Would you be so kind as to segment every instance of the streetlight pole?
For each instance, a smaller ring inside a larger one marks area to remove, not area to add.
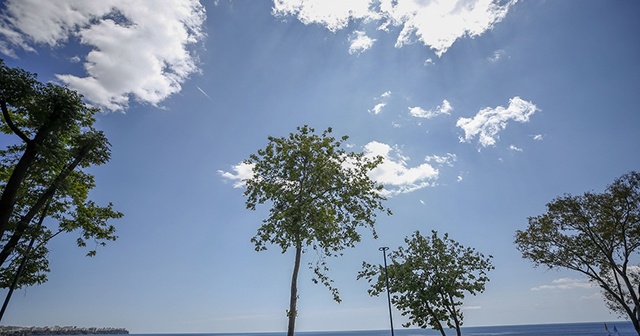
[[[389,248],[387,247],[380,247],[379,250],[383,252],[384,267],[385,273],[386,286],[387,292],[388,302],[389,314],[391,330],[391,336],[394,336],[394,331],[392,315],[392,309],[390,296],[389,287],[389,281],[387,269],[386,252]]]

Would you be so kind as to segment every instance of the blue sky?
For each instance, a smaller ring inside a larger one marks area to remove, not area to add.
[[[274,248],[258,253],[249,241],[269,209],[245,210],[241,186],[242,160],[266,145],[268,136],[284,136],[305,123],[319,130],[332,126],[336,135],[349,135],[351,149],[385,156],[385,164],[371,176],[385,184],[393,217],[379,216],[377,241],[364,231],[362,242],[339,259],[330,259],[331,274],[344,302],[335,304],[326,288],[311,283],[308,269],[301,272],[298,330],[387,329],[386,297],[369,298],[366,281],[355,281],[362,262],[382,262],[378,246],[398,247],[414,230],[448,232],[451,238],[495,258],[486,293],[465,300],[465,326],[614,320],[598,293],[580,274],[536,269],[513,246],[514,231],[526,228],[527,217],[543,213],[546,203],[565,193],[599,192],[622,173],[639,169],[640,43],[640,3],[632,1],[611,2],[590,0],[542,1],[333,1],[288,0],[262,1],[69,1],[44,2],[34,1],[3,1],[0,14],[0,52],[8,65],[38,73],[40,80],[68,85],[85,95],[87,102],[104,109],[96,124],[112,142],[112,160],[106,165],[90,169],[98,183],[91,197],[101,204],[111,201],[126,217],[114,222],[120,238],[89,258],[74,244],[75,236],[57,237],[50,245],[51,272],[47,284],[16,291],[3,323],[13,325],[122,326],[135,333],[168,332],[240,332],[285,330],[293,255]],[[302,263],[313,262],[314,254],[306,254]]]

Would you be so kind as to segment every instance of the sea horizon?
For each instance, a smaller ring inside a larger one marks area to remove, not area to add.
[[[462,326],[462,335],[473,336],[511,335],[528,336],[598,336],[603,335],[628,336],[637,335],[630,321],[614,320],[615,321],[592,322],[568,322],[501,325]],[[297,335],[312,336],[387,336],[391,334],[390,329],[355,329],[353,330],[328,330],[306,331],[296,331]],[[286,331],[257,331],[255,332],[195,332],[177,333],[173,332],[139,333],[132,333],[128,335],[139,335],[143,336],[160,335],[164,336],[177,335],[203,335],[226,336],[280,336],[287,335]],[[440,332],[432,329],[424,329],[412,327],[408,328],[394,328],[394,335],[399,336],[427,336],[440,335]],[[446,329],[448,335],[455,335],[455,329]]]

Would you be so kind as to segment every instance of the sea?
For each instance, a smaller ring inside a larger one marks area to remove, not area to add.
[[[607,322],[605,327],[605,323],[572,323],[498,326],[462,327],[462,336],[498,336],[507,335],[530,336],[627,336],[638,336],[630,322],[619,322]],[[295,332],[299,336],[391,336],[391,330],[359,330],[357,331],[329,331],[307,332]],[[430,329],[401,329],[394,330],[394,336],[440,336],[440,332]],[[199,336],[286,336],[286,332],[265,332],[261,333],[233,333],[191,334]],[[157,336],[188,336],[189,334],[138,334],[136,335]],[[455,330],[446,330],[447,336],[456,335]]]

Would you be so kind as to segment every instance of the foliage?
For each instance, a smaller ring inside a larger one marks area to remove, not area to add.
[[[434,230],[430,237],[422,236],[418,230],[409,238],[405,238],[406,248],[402,246],[389,254],[391,261],[386,270],[389,282],[389,291],[393,305],[405,316],[409,316],[409,322],[403,326],[415,325],[421,328],[431,327],[445,335],[443,321],[450,328],[455,328],[459,336],[463,320],[461,308],[466,293],[475,295],[484,291],[485,285],[489,280],[487,272],[495,268],[491,264],[492,256],[487,257],[450,239],[446,233],[441,239]],[[386,290],[384,266],[363,262],[363,270],[359,272],[358,279],[367,279],[371,286],[368,292],[373,296],[378,296]]]
[[[291,304],[289,311],[290,325],[297,314],[295,303],[297,296],[297,274],[301,254],[310,248],[320,255],[315,264],[310,264],[314,274],[313,280],[328,287],[336,301],[340,301],[339,293],[326,273],[328,269],[324,258],[340,255],[344,249],[352,247],[362,239],[358,227],[370,228],[376,237],[374,226],[377,211],[391,212],[382,205],[384,198],[381,194],[382,187],[369,178],[367,174],[382,162],[382,157],[370,159],[359,153],[347,152],[340,147],[349,138],[345,136],[338,140],[331,136],[331,127],[319,135],[307,125],[297,128],[298,132],[282,138],[270,137],[267,147],[250,156],[244,163],[253,166],[253,177],[246,180],[246,207],[254,211],[257,205],[268,202],[272,204],[268,215],[252,240],[257,251],[265,250],[268,244],[278,245],[284,254],[290,247],[297,251],[292,283]]]
[[[547,213],[528,218],[528,228],[523,231],[517,230],[514,242],[524,258],[529,259],[537,266],[544,265],[550,268],[564,268],[576,271],[588,277],[590,281],[602,289],[606,304],[616,313],[631,320],[636,330],[640,336],[640,287],[639,266],[630,264],[637,260],[640,244],[640,172],[629,172],[616,179],[603,193],[587,192],[580,196],[564,195],[547,204]]]
[[[0,151],[0,266],[0,287],[7,287],[31,238],[36,236],[36,245],[29,255],[30,259],[18,285],[31,285],[44,282],[49,271],[46,244],[50,239],[63,232],[79,231],[78,246],[86,246],[88,240],[95,241],[96,245],[104,245],[106,241],[115,240],[115,228],[107,223],[108,219],[119,218],[123,215],[113,209],[111,202],[106,206],[98,206],[88,198],[90,190],[95,186],[94,177],[85,170],[89,167],[106,163],[110,157],[110,145],[104,134],[93,127],[98,110],[84,104],[76,92],[55,84],[38,82],[35,75],[20,69],[9,68],[0,59],[0,107],[3,113],[0,128],[8,145]],[[39,226],[34,223],[35,219],[43,215],[50,220],[47,225]],[[95,254],[94,248],[87,255]]]

